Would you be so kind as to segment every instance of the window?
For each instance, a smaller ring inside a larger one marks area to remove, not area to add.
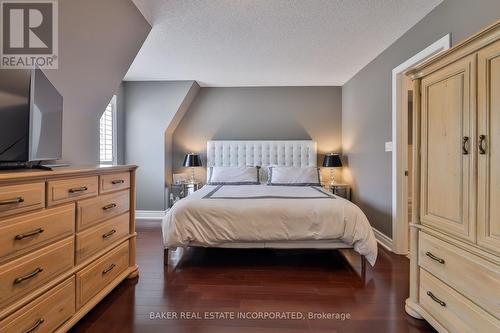
[[[107,106],[100,119],[100,164],[116,164],[116,96],[115,95]]]

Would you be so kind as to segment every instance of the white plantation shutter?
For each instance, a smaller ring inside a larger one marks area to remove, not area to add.
[[[115,119],[114,104],[112,100],[107,106],[100,119],[100,162],[103,164],[111,164],[115,162],[115,125]]]

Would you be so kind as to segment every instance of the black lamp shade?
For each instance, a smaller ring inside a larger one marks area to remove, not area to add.
[[[198,167],[202,166],[201,160],[199,155],[190,153],[185,156],[183,164],[184,167]]]
[[[323,161],[323,167],[342,167],[342,163],[339,154],[326,154]]]

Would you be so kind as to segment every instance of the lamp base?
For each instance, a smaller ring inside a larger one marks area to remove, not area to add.
[[[192,170],[191,175],[191,177],[189,181],[190,184],[194,184],[198,182],[196,181],[195,176],[195,168],[193,167],[190,169]]]
[[[329,185],[331,186],[335,185],[334,175],[333,168],[330,168],[330,172]]]

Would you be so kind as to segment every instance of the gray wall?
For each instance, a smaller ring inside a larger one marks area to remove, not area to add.
[[[349,160],[349,168],[344,171],[345,179],[350,179],[353,187],[353,199],[363,209],[373,226],[385,234],[392,237],[391,204],[391,153],[384,152],[384,142],[391,141],[391,70],[449,32],[452,36],[452,43],[455,44],[494,22],[500,18],[500,1],[496,0],[473,1],[469,0],[446,0],[352,78],[342,89],[343,112],[342,113],[343,149]]]
[[[184,113],[189,106],[189,101],[193,99],[193,88],[196,92],[199,87],[195,81],[142,81],[134,82],[123,82],[121,91],[123,95],[117,96],[118,100],[122,100],[121,112],[125,114],[125,146],[124,157],[125,163],[138,165],[137,176],[137,209],[158,211],[166,209],[166,203],[167,165],[173,163],[168,153],[167,130],[178,112]]]
[[[213,139],[234,140],[307,140],[311,139],[317,141],[319,156],[327,152],[336,152],[341,150],[341,87],[234,87],[232,88],[201,88],[189,111],[180,122],[173,136],[174,172],[190,172],[181,166],[184,156],[187,152],[198,152],[202,154],[204,163],[206,156],[206,142]],[[199,168],[196,175],[199,180],[205,181],[205,168]]]
[[[98,133],[99,119],[143,43],[151,28],[140,12],[130,0],[65,0],[59,2],[59,69],[44,71],[64,98],[63,131],[63,160],[75,164],[97,164],[99,159],[99,138]]]

